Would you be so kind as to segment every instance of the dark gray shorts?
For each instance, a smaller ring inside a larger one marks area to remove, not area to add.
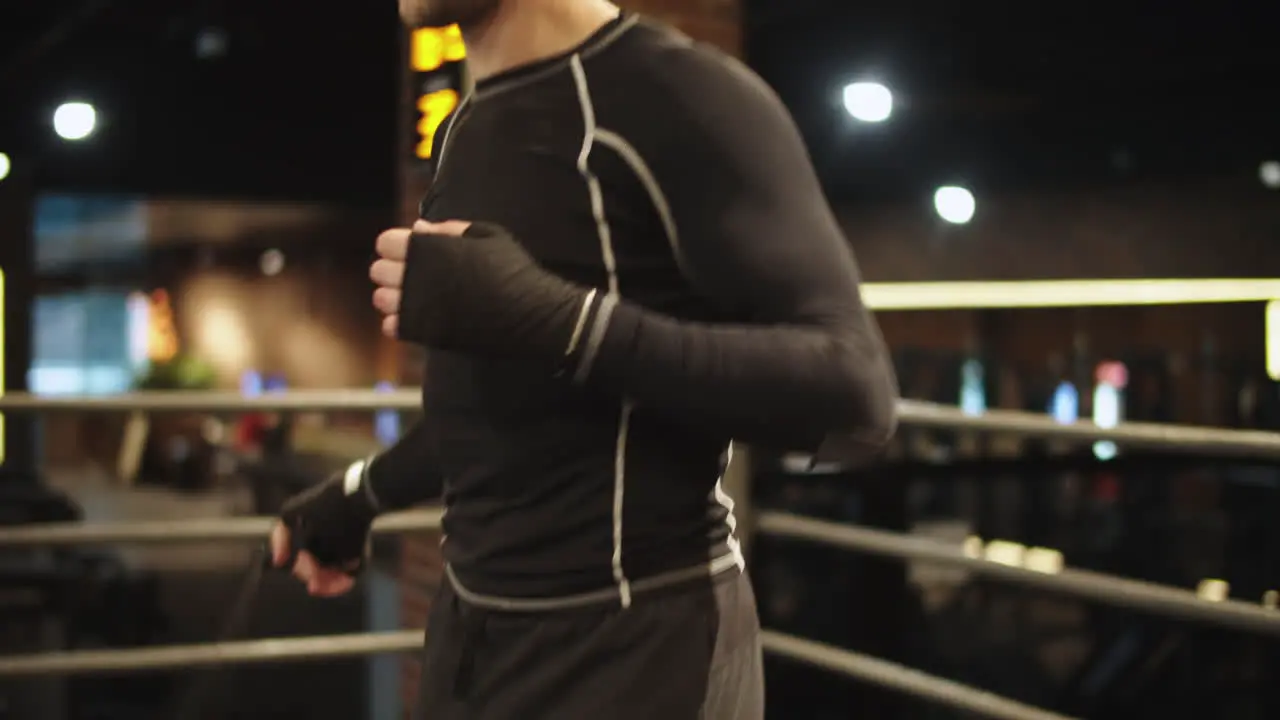
[[[756,606],[748,576],[735,569],[712,578],[637,595],[627,610],[615,605],[550,612],[516,613],[481,609],[462,602],[446,580],[439,593],[429,619],[417,718],[436,720],[762,720],[764,713],[762,655]]]

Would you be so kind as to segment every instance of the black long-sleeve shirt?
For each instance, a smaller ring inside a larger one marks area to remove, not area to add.
[[[444,552],[456,579],[467,593],[506,598],[552,597],[588,593],[628,601],[633,584],[716,569],[739,561],[731,503],[718,482],[730,439],[815,447],[833,432],[873,449],[892,434],[896,386],[879,332],[861,300],[854,258],[823,196],[798,132],[778,99],[758,78],[729,57],[626,14],[568,53],[485,80],[438,136],[438,173],[422,211],[425,219],[485,221],[509,229],[543,267],[569,281],[598,289],[574,369],[567,377],[552,377],[512,359],[432,352],[424,390],[424,424],[369,468],[373,491],[382,499],[417,480],[426,492],[440,476],[446,508]]]

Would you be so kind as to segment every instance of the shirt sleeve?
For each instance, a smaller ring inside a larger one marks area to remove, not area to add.
[[[366,467],[365,487],[375,508],[380,512],[396,511],[439,499],[443,491],[443,478],[424,421],[419,420],[404,433],[394,445],[369,460]]]
[[[787,428],[789,435],[817,439],[837,431],[845,440],[878,448],[888,441],[895,428],[896,381],[880,330],[862,300],[855,257],[828,205],[799,132],[779,100],[759,78],[733,60],[690,45],[658,54],[654,76],[661,90],[650,110],[658,115],[631,140],[644,160],[665,210],[671,248],[693,288],[739,323],[733,324],[690,322],[659,314],[615,296],[598,294],[588,307],[587,332],[574,375],[576,380],[625,394],[636,403],[720,420],[729,425]]]

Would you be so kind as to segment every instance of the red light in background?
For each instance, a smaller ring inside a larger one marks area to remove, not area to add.
[[[1129,379],[1127,368],[1123,363],[1115,361],[1106,361],[1098,364],[1096,371],[1096,381],[1100,384],[1105,384],[1117,389],[1124,389],[1127,385]]]

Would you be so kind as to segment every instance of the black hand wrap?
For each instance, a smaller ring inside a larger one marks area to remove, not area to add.
[[[368,553],[370,530],[377,513],[369,494],[359,487],[349,495],[344,487],[345,473],[338,473],[329,479],[287,500],[281,512],[281,520],[290,532],[292,552],[306,551],[313,555],[322,567],[354,574],[360,570]]]
[[[413,234],[407,256],[399,326],[400,339],[438,350],[520,357],[555,372],[561,370],[590,291],[543,270],[507,230],[491,224],[475,223],[461,236]]]

